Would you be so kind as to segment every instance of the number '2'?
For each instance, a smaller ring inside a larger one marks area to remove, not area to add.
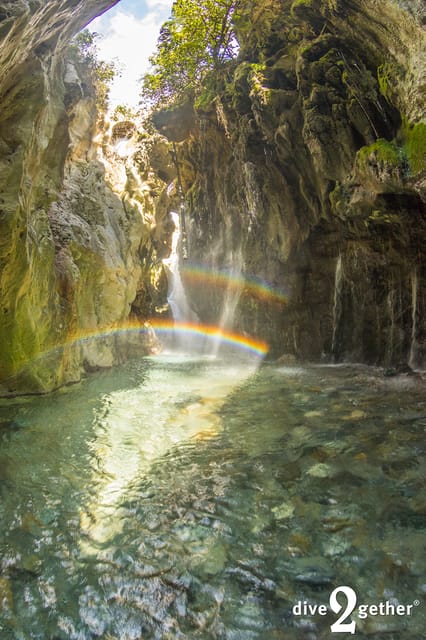
[[[337,614],[342,610],[343,606],[337,601],[337,593],[343,593],[346,598],[346,606],[344,611],[336,621],[330,628],[333,633],[342,633],[344,632],[353,634],[355,633],[356,623],[355,621],[350,622],[342,622],[349,617],[356,607],[357,599],[355,591],[350,586],[339,586],[330,594],[329,603],[333,612]]]

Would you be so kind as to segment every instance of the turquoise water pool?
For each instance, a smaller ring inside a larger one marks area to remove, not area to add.
[[[197,638],[313,640],[354,635],[330,631],[340,614],[330,609],[330,593],[344,584],[355,592],[358,602],[348,621],[356,622],[356,638],[405,640],[421,638],[425,627],[425,487],[424,432],[426,425],[426,402],[423,383],[415,376],[384,377],[380,370],[358,366],[257,367],[245,362],[163,355],[94,374],[79,384],[45,396],[0,401],[0,639],[128,640]],[[390,603],[382,612],[359,616],[359,605],[378,605]],[[399,605],[412,605],[409,615],[390,614]],[[337,599],[345,609],[345,595],[340,593]]]

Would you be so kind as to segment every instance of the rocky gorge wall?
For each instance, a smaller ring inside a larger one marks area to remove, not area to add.
[[[43,392],[79,379],[84,371],[117,363],[138,349],[145,354],[150,344],[113,331],[135,315],[144,318],[152,313],[158,290],[165,299],[161,272],[150,267],[163,251],[171,230],[164,232],[156,222],[154,201],[164,185],[152,171],[149,155],[160,156],[165,142],[142,147],[134,126],[120,134],[117,127],[99,132],[94,88],[81,66],[67,57],[67,48],[71,37],[95,16],[116,3],[110,0],[63,0],[22,2],[0,2],[0,388],[1,394]],[[123,157],[114,152],[114,136],[132,145],[132,152]],[[95,341],[90,337],[101,334]]]
[[[303,359],[364,362],[372,365],[426,367],[425,301],[425,242],[426,238],[425,181],[426,126],[425,121],[425,6],[419,2],[328,0],[268,0],[243,6],[236,30],[242,50],[221,81],[209,87],[196,103],[155,114],[154,121],[161,132],[175,141],[186,199],[189,253],[186,282],[194,308],[204,322],[219,322],[224,301],[233,296],[235,329],[265,338],[271,345],[271,356],[286,354]],[[195,270],[242,276],[249,282],[255,278],[271,293],[260,296],[243,282],[237,292],[228,285],[212,293],[192,276]]]
[[[242,48],[225,73],[217,76],[197,102],[154,115],[156,126],[174,145],[181,184],[175,184],[174,205],[181,186],[185,195],[188,260],[181,266],[191,302],[202,322],[220,324],[268,340],[271,357],[337,361],[351,360],[383,365],[425,367],[425,76],[424,3],[413,1],[261,0],[243,6],[236,30]],[[166,141],[138,132],[132,122],[99,127],[94,90],[83,69],[66,55],[69,41],[92,17],[116,3],[109,0],[2,1],[0,10],[0,395],[47,391],[79,379],[84,371],[119,363],[131,353],[146,353],[152,343],[116,330],[164,311],[167,285],[160,260],[170,252],[171,226],[165,187],[176,175]],[[114,147],[120,141],[130,148],[124,155]]]

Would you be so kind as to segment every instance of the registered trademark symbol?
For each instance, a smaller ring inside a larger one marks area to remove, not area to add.
[[[420,605],[420,601],[416,599],[416,600],[413,601],[413,605],[416,607],[418,607]]]

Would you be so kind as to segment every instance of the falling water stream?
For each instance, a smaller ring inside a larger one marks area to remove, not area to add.
[[[179,216],[176,212],[170,212],[175,228],[172,238],[172,245],[169,258],[164,259],[163,263],[167,268],[168,278],[169,282],[167,299],[174,319],[177,322],[199,323],[199,318],[191,308],[188,302],[180,273],[180,250],[181,234]]]
[[[412,303],[411,307],[412,309],[411,313],[412,321],[411,340],[409,360],[409,366],[415,369],[418,363],[417,360],[417,355],[419,348],[417,340],[418,323],[417,320],[418,311],[417,307],[418,303],[418,290],[419,286],[417,269],[414,268],[411,275],[411,283]]]

